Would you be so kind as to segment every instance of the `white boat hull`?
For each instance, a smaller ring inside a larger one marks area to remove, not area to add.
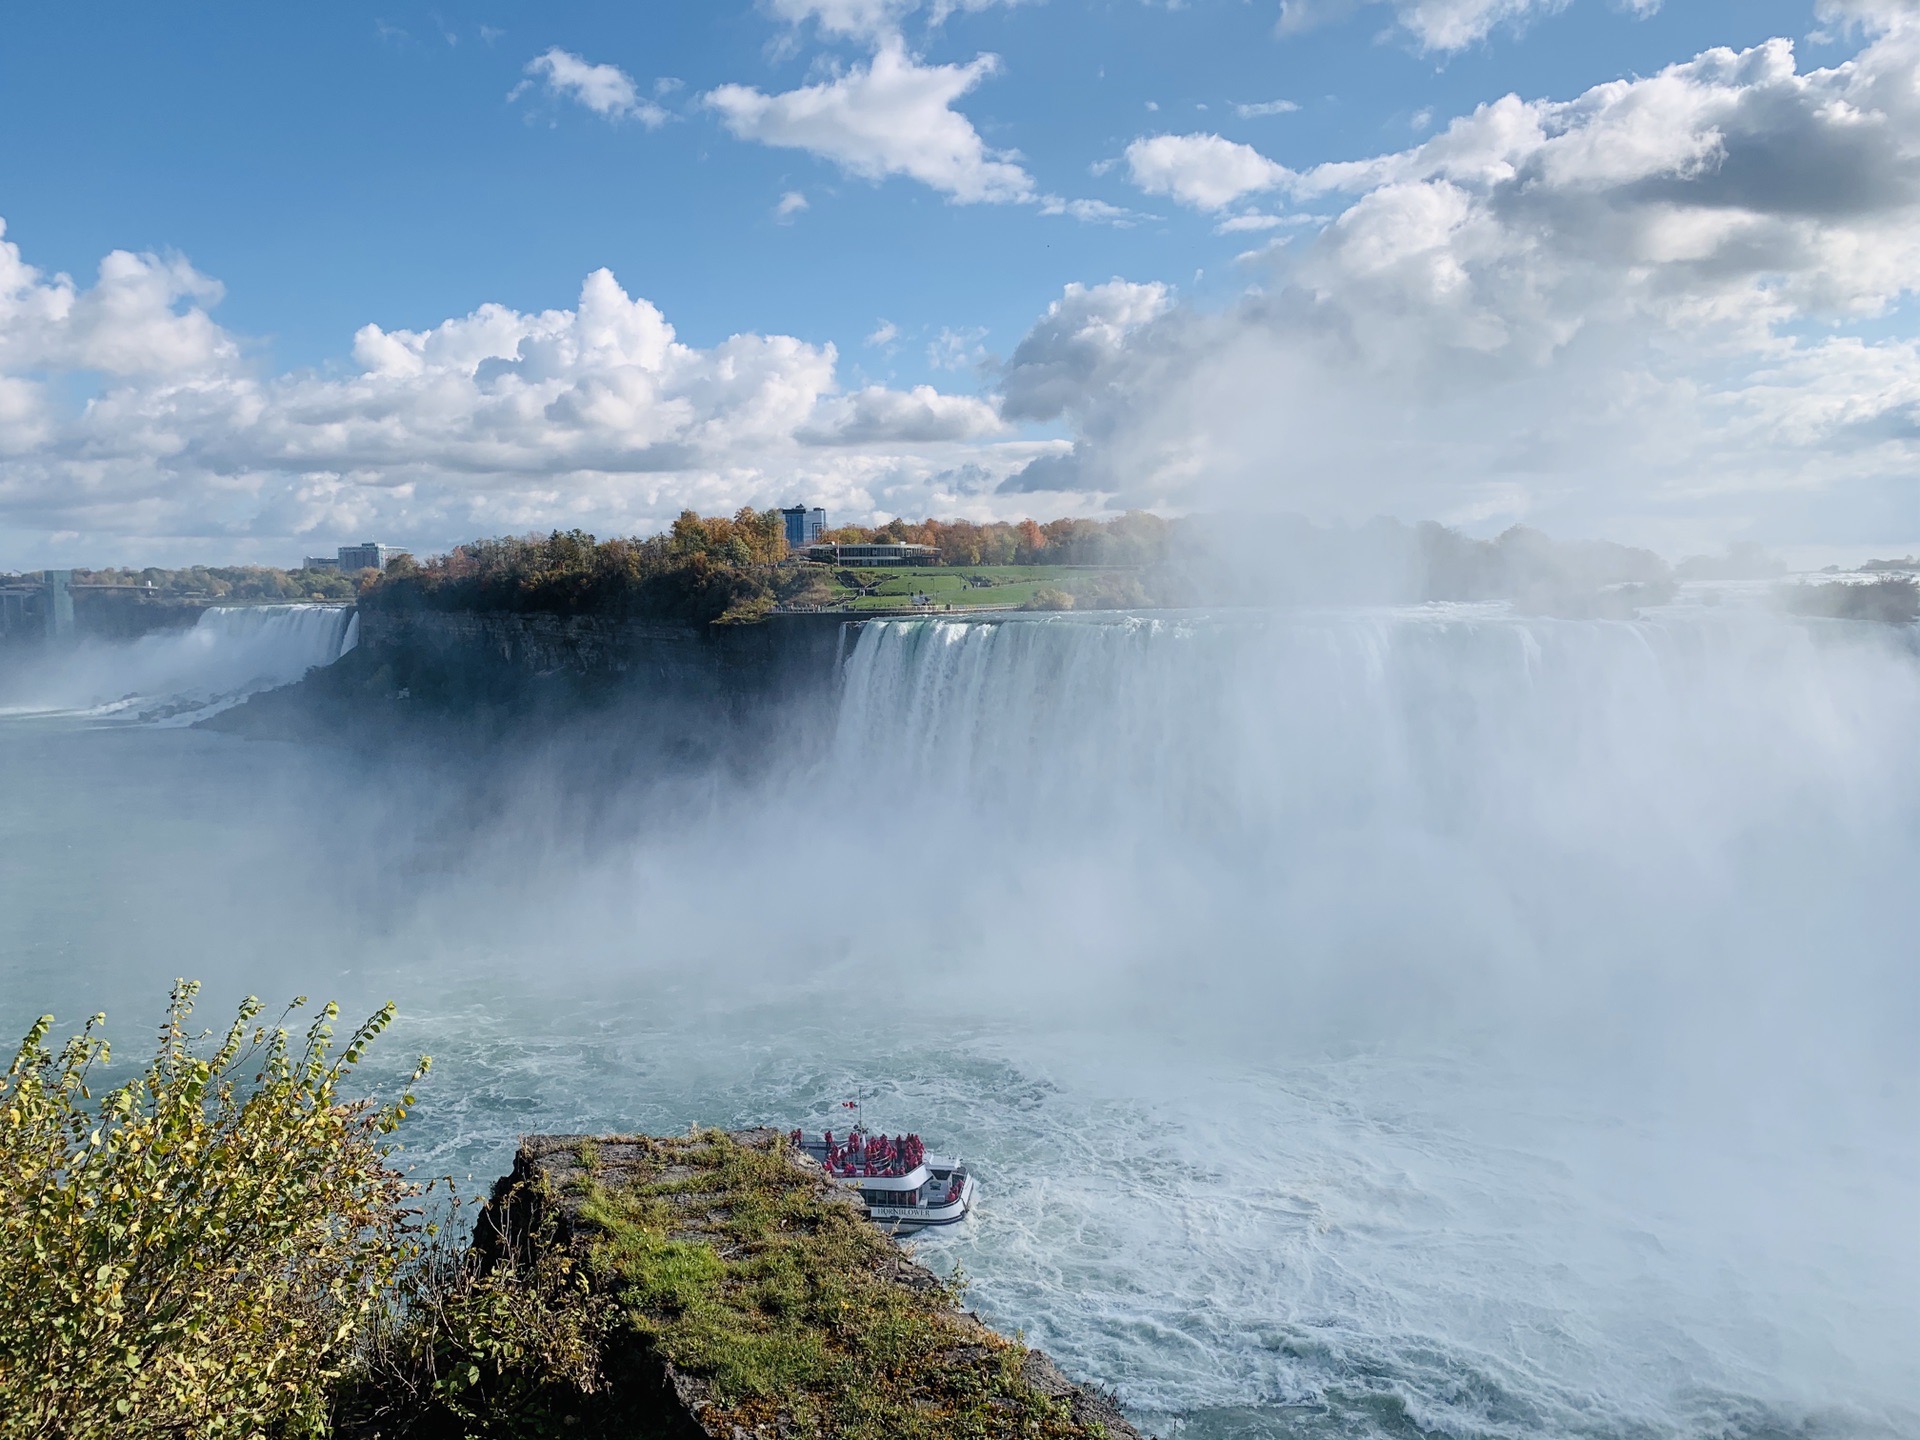
[[[960,1196],[950,1203],[938,1205],[908,1206],[892,1206],[867,1203],[868,1216],[876,1225],[893,1232],[904,1232],[955,1225],[966,1219],[970,1214],[976,1190],[975,1181],[969,1176],[963,1180]]]
[[[855,1147],[835,1146],[826,1135],[815,1136],[796,1129],[789,1137],[798,1149],[821,1167],[836,1184],[857,1193],[872,1222],[893,1233],[951,1226],[968,1218],[977,1192],[975,1180],[957,1156],[931,1154],[918,1149],[918,1136],[907,1137],[909,1156],[902,1161],[898,1146],[887,1147],[884,1157],[867,1165],[866,1131],[857,1131]]]

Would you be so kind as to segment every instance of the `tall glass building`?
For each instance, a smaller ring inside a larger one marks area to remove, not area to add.
[[[784,525],[786,542],[790,551],[798,551],[819,540],[826,528],[826,513],[823,508],[817,507],[810,509],[803,504],[781,509]]]

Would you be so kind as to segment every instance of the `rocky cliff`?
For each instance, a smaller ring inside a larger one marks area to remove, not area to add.
[[[480,1221],[475,1246],[491,1262],[536,1259],[539,1247],[560,1248],[622,1316],[607,1338],[606,1370],[624,1376],[641,1404],[633,1419],[653,1433],[738,1440],[871,1434],[893,1437],[1046,1437],[1050,1440],[1141,1440],[1109,1396],[1068,1380],[1045,1354],[1002,1337],[958,1304],[955,1290],[870,1226],[857,1203],[774,1130],[759,1130],[681,1136],[541,1136],[527,1139]]]
[[[295,686],[263,694],[207,723],[216,728],[262,736],[364,740],[454,730],[480,738],[522,733],[525,725],[613,724],[627,742],[751,757],[769,738],[815,735],[830,721],[852,626],[835,615],[778,616],[752,625],[700,625],[595,615],[368,609],[360,611],[358,648]]]
[[[546,677],[588,681],[627,678],[670,688],[683,696],[718,696],[811,687],[831,678],[839,662],[846,626],[843,617],[828,615],[779,616],[747,625],[702,625],[593,615],[365,609],[360,615],[360,645],[368,661],[393,666],[403,681],[452,677],[498,684]]]

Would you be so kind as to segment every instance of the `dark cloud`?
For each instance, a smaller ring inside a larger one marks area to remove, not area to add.
[[[1076,451],[1037,457],[1005,480],[996,488],[999,494],[1022,494],[1056,492],[1078,492],[1088,488],[1083,482],[1079,457]]]

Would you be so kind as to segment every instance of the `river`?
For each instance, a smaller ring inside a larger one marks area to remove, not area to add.
[[[239,739],[182,723],[341,652],[345,617],[301,607],[12,679],[0,728],[0,1021],[107,1010],[123,1054],[138,1050],[173,975],[203,977],[209,1026],[244,992],[401,1004],[383,1063],[431,1050],[437,1063],[406,1152],[419,1171],[485,1184],[524,1131],[830,1124],[857,1092],[874,1123],[962,1151],[982,1177],[981,1211],[963,1232],[922,1243],[931,1264],[965,1268],[977,1308],[1108,1386],[1152,1429],[1192,1437],[1887,1437],[1920,1433],[1920,1073],[1915,938],[1920,935],[1920,664],[1901,633],[1689,605],[1630,622],[1519,618],[1492,607],[891,621],[866,626],[852,651],[830,745],[775,755],[757,777],[609,764],[558,734],[511,755],[410,750],[402,757]]]

